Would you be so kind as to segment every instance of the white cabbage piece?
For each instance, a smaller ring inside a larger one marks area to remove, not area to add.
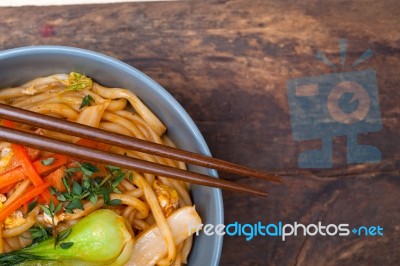
[[[141,266],[154,265],[167,254],[167,247],[159,229],[156,225],[154,225],[139,235],[135,241],[130,260],[128,261],[127,266]],[[195,211],[195,207],[189,206],[178,209],[167,218],[167,221],[170,227],[176,244],[180,244],[187,238],[201,228],[202,224],[201,219],[197,212]]]

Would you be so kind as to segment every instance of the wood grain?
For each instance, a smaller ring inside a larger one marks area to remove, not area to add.
[[[284,242],[277,238],[257,237],[250,242],[241,237],[225,237],[221,265],[398,265],[400,260],[400,207],[399,154],[400,140],[399,75],[400,31],[400,3],[395,0],[373,1],[369,0],[349,1],[291,1],[287,0],[219,1],[215,0],[166,3],[141,3],[86,6],[1,8],[0,13],[0,49],[27,45],[54,44],[80,47],[104,53],[125,61],[152,77],[176,97],[197,123],[216,157],[252,167],[272,171],[285,177],[284,185],[272,185],[253,180],[232,177],[236,182],[250,184],[269,191],[271,196],[266,200],[229,193],[224,193],[226,223],[237,221],[244,223],[265,222],[340,223],[348,223],[353,226],[362,225],[382,225],[385,235],[381,237],[293,237]],[[314,54],[320,49],[335,63],[339,63],[338,38],[348,38],[347,63],[354,62],[366,49],[371,48],[375,56],[354,69],[373,68],[377,74],[383,129],[379,132],[360,135],[360,142],[378,146],[382,153],[382,162],[378,164],[347,165],[345,150],[347,140],[343,137],[334,138],[334,168],[325,170],[298,169],[297,156],[303,150],[320,147],[319,141],[296,142],[292,140],[285,82],[292,78],[333,73],[327,66],[315,60]]]

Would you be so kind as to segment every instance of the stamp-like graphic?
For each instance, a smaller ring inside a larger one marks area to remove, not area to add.
[[[362,145],[358,143],[358,134],[380,131],[382,128],[376,72],[370,69],[356,71],[340,72],[325,75],[292,79],[287,81],[287,90],[292,132],[293,140],[300,141],[321,139],[321,148],[317,150],[307,150],[301,153],[298,158],[298,164],[300,168],[332,168],[332,138],[338,136],[347,136],[347,164],[362,163],[376,163],[381,161],[381,152],[377,147],[370,145]],[[341,53],[341,69],[345,68],[346,40],[340,40],[339,46]],[[350,69],[372,56],[372,52],[369,48],[351,65]],[[321,51],[315,57],[337,71],[339,68],[328,59]]]

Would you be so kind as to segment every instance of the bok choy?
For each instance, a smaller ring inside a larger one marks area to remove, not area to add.
[[[134,241],[133,234],[125,219],[114,212],[106,209],[102,209],[92,213],[68,229],[68,234],[62,232],[58,235],[65,235],[62,239],[51,238],[22,249],[4,254],[0,254],[0,266],[11,265],[123,265],[129,260],[132,250]]]

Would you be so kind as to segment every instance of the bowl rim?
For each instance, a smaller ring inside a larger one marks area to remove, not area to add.
[[[194,135],[200,150],[204,155],[211,156],[210,150],[203,136],[197,126],[187,112],[173,96],[163,87],[151,78],[134,67],[116,58],[99,52],[94,51],[70,46],[56,45],[35,45],[33,46],[28,46],[18,47],[0,51],[0,60],[10,58],[17,56],[19,57],[24,55],[33,54],[48,53],[55,54],[59,53],[79,55],[92,57],[104,60],[121,68],[132,73],[157,91],[171,106],[178,113],[180,117],[188,126],[192,134]],[[213,189],[212,193],[213,193],[216,199],[218,207],[215,217],[218,222],[222,224],[224,223],[224,208],[221,189]],[[212,261],[215,266],[219,265],[222,252],[223,240],[223,235],[218,235],[215,240],[216,245],[213,256]],[[218,174],[216,170],[207,170],[212,177],[218,178]]]

